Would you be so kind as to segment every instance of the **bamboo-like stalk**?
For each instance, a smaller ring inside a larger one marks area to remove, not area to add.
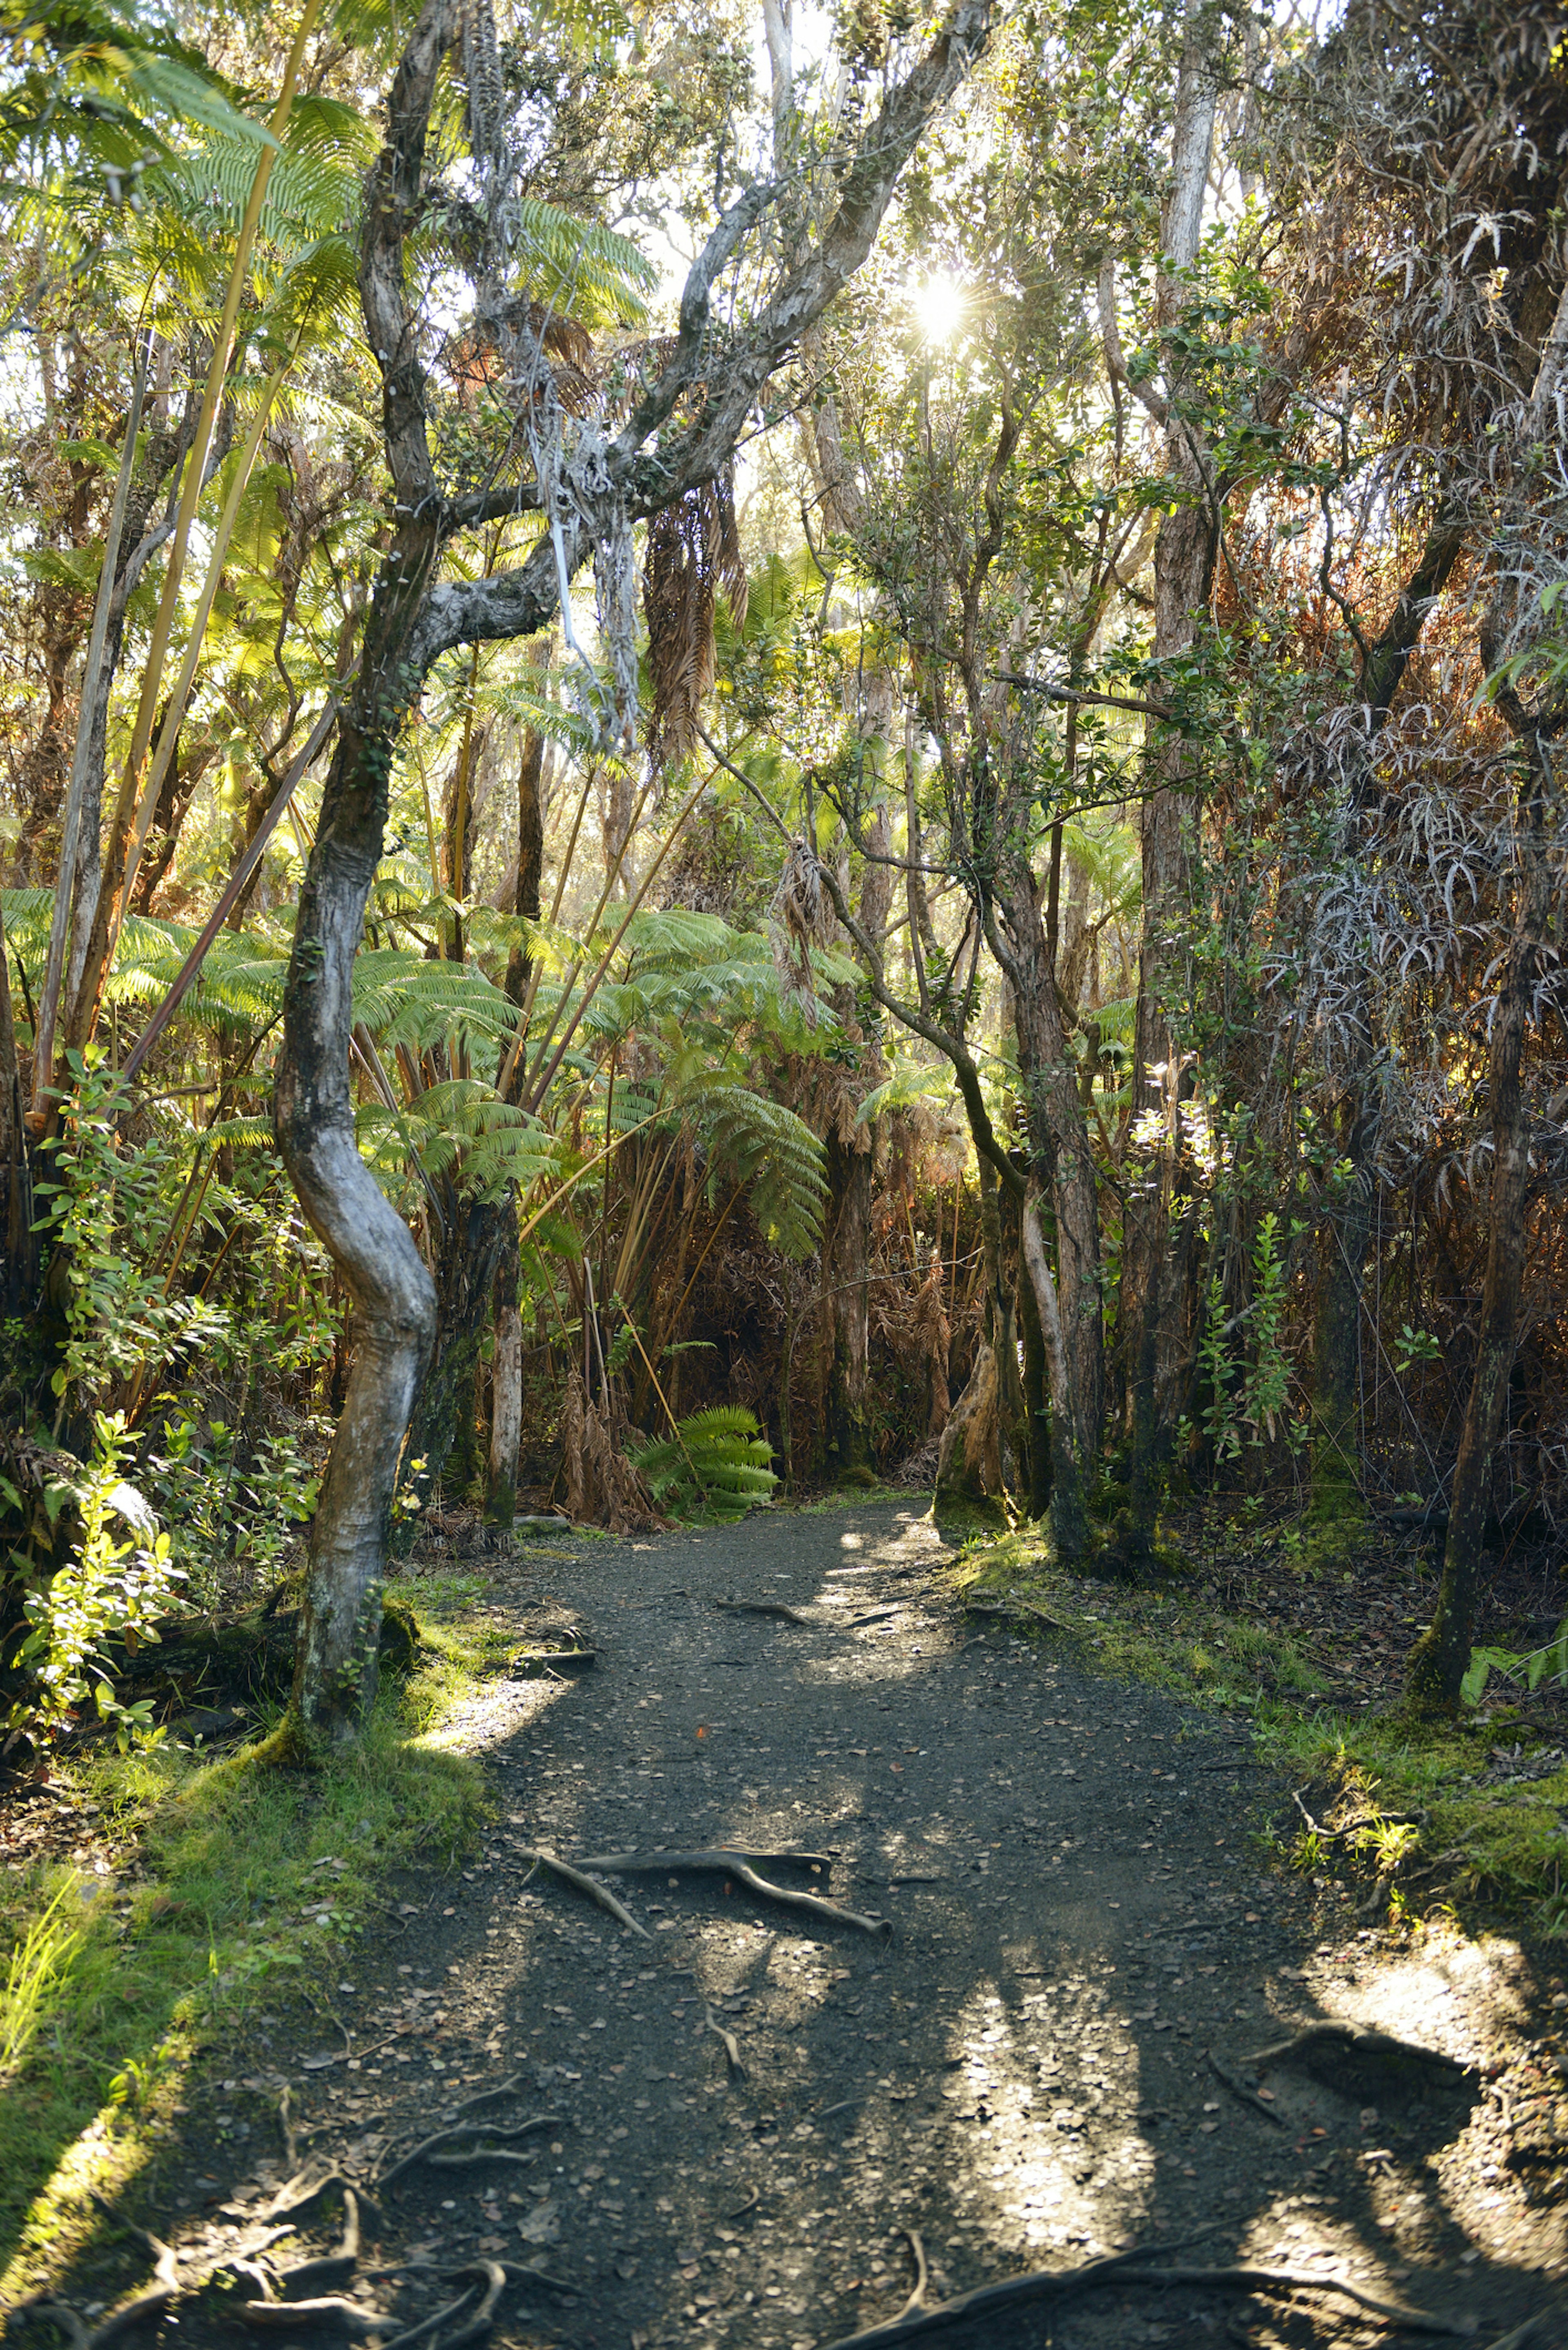
[[[213,604],[244,497],[275,399],[299,349],[299,338],[267,381],[239,460],[211,548],[206,571],[176,682],[166,704],[163,723],[143,788],[131,836],[109,945],[110,960],[130,899],[165,777],[172,762]]]
[[[519,1060],[527,1042],[528,1025],[536,995],[541,967],[538,958],[531,956],[527,982],[518,1016],[517,1031],[497,1078],[497,1091],[504,1098],[513,1081]],[[549,919],[552,927],[556,925],[594,778],[591,766],[585,776],[573,826],[557,879]]]
[[[524,1105],[536,1113],[584,1015],[590,1005],[643,899],[674,845],[677,837],[711,779],[703,779],[688,797],[631,902],[617,933],[606,950],[591,982],[585,991],[545,1071],[534,1086],[527,1089],[531,1096]]]
[[[324,747],[337,722],[338,703],[335,697],[323,711],[305,746],[288,770],[254,837],[240,858],[230,879],[171,987],[145,1026],[126,1060],[122,1074],[128,1083],[138,1074],[152,1046],[171,1021],[195,978],[213,941],[251,877],[300,782]]]
[[[54,1041],[69,933],[81,818],[88,782],[93,723],[120,546],[132,477],[153,339],[151,330],[142,340],[136,362],[124,442],[109,520],[90,636],[81,680],[77,733],[64,821],[61,852],[46,967],[37,1004],[30,1122],[41,1128],[47,1118],[46,1103],[53,1079]]]
[[[121,889],[119,870],[137,806],[140,774],[150,744],[167,652],[174,621],[191,532],[203,482],[207,456],[228,369],[250,258],[275,158],[292,106],[305,49],[322,0],[307,0],[286,65],[281,91],[268,127],[268,142],[258,160],[236,244],[167,557],[164,582],[142,674],[131,739],[111,827],[111,850],[99,886],[99,900],[93,911],[94,947],[71,1013],[77,1043],[86,1043],[95,1026],[105,977],[128,892]],[[115,893],[106,909],[103,892]]]
[[[635,805],[621,843],[610,865],[599,898],[582,935],[591,940],[619,875],[639,816],[654,782],[650,774]],[[587,958],[581,948],[563,984],[560,995],[535,1060],[519,1090],[522,1100],[534,1094],[536,1076],[566,1007],[572,988]],[[504,1094],[512,1082],[517,1060],[526,1042],[526,1014],[532,1007],[533,993],[531,985],[514,1041],[499,1088]],[[565,868],[554,901],[558,909],[565,880]],[[584,805],[592,775],[585,784]],[[577,837],[574,827],[573,847]],[[583,811],[579,806],[578,824]]]

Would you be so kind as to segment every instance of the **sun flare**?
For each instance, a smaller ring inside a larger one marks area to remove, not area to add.
[[[923,339],[931,344],[944,344],[951,340],[961,326],[967,306],[963,289],[950,273],[937,272],[911,283],[910,291],[913,308]]]

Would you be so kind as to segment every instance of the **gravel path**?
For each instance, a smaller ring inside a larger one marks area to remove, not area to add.
[[[391,2043],[352,2063],[290,2069],[308,2142],[367,2178],[475,2092],[522,2076],[501,2117],[547,2116],[505,2161],[409,2170],[366,2223],[376,2262],[525,2261],[576,2288],[572,2300],[515,2288],[496,2339],[587,2350],[727,2341],[751,2350],[815,2350],[897,2313],[911,2281],[906,2229],[923,2237],[936,2300],[1016,2272],[1210,2230],[1185,2257],[1329,2272],[1501,2333],[1542,2304],[1541,2238],[1456,2224],[1451,2183],[1471,2104],[1428,2081],[1268,2071],[1263,2112],[1222,2085],[1207,2051],[1241,2084],[1247,2054],[1324,2012],[1364,2015],[1470,2060],[1503,1994],[1490,1976],[1436,1985],[1359,1958],[1354,1920],[1325,1946],[1307,1918],[1311,1893],[1264,1869],[1252,1838],[1273,1789],[1234,1734],[1147,1691],[1096,1679],[1008,1629],[957,1614],[931,1577],[942,1544],[916,1499],[626,1544],[539,1541],[497,1573],[493,1602],[529,1641],[574,1625],[599,1651],[592,1672],[491,1683],[461,1734],[493,1772],[498,1818],[463,1877],[409,1887],[399,1933],[366,1937],[345,2011],[364,2046],[376,2029]],[[1261,2314],[1235,2294],[1116,2289],[1058,2314],[997,2316],[942,2337],[961,2345],[1368,2341],[1342,2303],[1272,2304],[1265,2333],[1228,2333]],[[523,1857],[720,1845],[828,1855],[774,1874],[893,1923],[887,1939],[760,1900],[722,1877],[659,1870],[611,1880],[649,1938],[638,1938]],[[441,2297],[410,2266],[395,2289],[402,2322]],[[237,2199],[259,2212],[277,2168],[263,2163]],[[780,1604],[808,1620],[720,1608],[722,1598]],[[732,2035],[745,2076],[733,2077],[717,2023]]]

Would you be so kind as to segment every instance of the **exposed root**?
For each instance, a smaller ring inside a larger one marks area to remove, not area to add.
[[[453,2119],[465,2114],[471,2113],[489,2105],[502,2103],[520,2087],[523,2078],[522,2074],[514,2074],[497,2086],[475,2093],[464,2098],[449,2110]]]
[[[732,1868],[736,1861],[761,1867],[785,1864],[829,1869],[836,1855],[798,1849],[760,1850],[743,1847],[712,1847],[644,1855],[636,1851],[585,1856],[578,1865],[585,1868],[623,1874],[678,1874],[680,1870],[711,1871]]]
[[[337,2168],[323,2157],[313,2157],[299,2171],[278,2189],[261,2217],[267,2221],[298,2213],[335,2185],[341,2188],[347,2185]]]
[[[1288,2039],[1251,2054],[1245,2061],[1255,2065],[1279,2063],[1317,2050],[1337,2046],[1349,2053],[1390,2062],[1425,2064],[1460,2078],[1469,2075],[1474,2069],[1441,2052],[1387,2035],[1347,2019],[1329,2019],[1307,2025]]]
[[[439,2334],[444,2325],[462,2314],[473,2300],[475,2293],[483,2291],[483,2297],[465,2324],[445,2340],[441,2350],[457,2350],[486,2334],[493,2325],[495,2308],[509,2280],[509,2265],[486,2259],[449,2273],[454,2280],[471,2276],[476,2281],[459,2296],[411,2327],[392,2336],[385,2350],[410,2350],[411,2345]]]
[[[64,2302],[44,2296],[20,2304],[10,2314],[15,2318],[26,2314],[44,2317],[57,2325],[67,2337],[73,2350],[99,2350],[130,2327],[165,2308],[183,2289],[177,2251],[161,2240],[125,2220],[95,2191],[90,2199],[111,2221],[137,2237],[151,2253],[155,2262],[152,2281],[104,2316],[96,2327],[89,2327],[75,2309]]]
[[[558,2295],[575,2297],[579,2289],[571,2282],[524,2263],[508,2261],[501,2262],[508,2281],[540,2287]]]
[[[676,1875],[680,1870],[724,1875],[757,1895],[880,1938],[891,1937],[891,1920],[857,1913],[823,1897],[780,1887],[760,1877],[739,1854],[720,1849],[685,1854],[594,1856],[587,1865],[628,1873],[661,1869]]]
[[[903,2310],[893,2319],[834,2342],[827,2350],[890,2350],[890,2345],[923,2338],[974,2319],[1030,2303],[1064,2301],[1108,2282],[1123,2289],[1142,2286],[1266,2293],[1309,2292],[1344,2298],[1374,2319],[1414,2332],[1450,2338],[1466,2338],[1474,2331],[1473,2321],[1448,2321],[1405,2305],[1384,2302],[1345,2281],[1294,2271],[1248,2267],[1206,2268],[1153,2265],[1162,2248],[1151,2247],[1104,2258],[1075,2270],[1033,2272],[959,2295],[932,2308],[925,2305],[925,2257],[918,2236],[909,2234],[917,2268],[917,2284]]]
[[[342,2240],[337,2253],[309,2259],[277,2272],[276,2282],[286,2293],[289,2286],[320,2286],[346,2282],[358,2265],[360,2245],[358,2202],[352,2189],[345,2188],[343,2193],[345,2221]]]
[[[384,2334],[393,2321],[388,2314],[336,2295],[296,2302],[252,2301],[242,2304],[238,2314],[246,2324],[258,2330],[293,2330],[318,2326],[353,2334]]]
[[[291,2087],[285,2085],[279,2102],[279,2121],[284,2141],[286,2167],[292,2176],[300,2168],[297,2128],[293,2118]]]
[[[651,1941],[652,1936],[632,1916],[616,1897],[582,1872],[546,1849],[535,1847],[518,1847],[520,1857],[545,1867],[587,1896],[625,1927],[644,1939]]]
[[[962,1598],[960,1603],[961,1611],[966,1615],[1004,1618],[1021,1616],[1032,1617],[1060,1631],[1076,1633],[1081,1627],[1069,1619],[1055,1614],[1038,1603],[1019,1597],[1012,1597],[1003,1602],[990,1605],[978,1599]]]
[[[716,2035],[723,2047],[729,2078],[743,2080],[747,2077],[746,2069],[741,2056],[736,2036],[716,2020],[711,2005],[705,2009],[705,2028]]]
[[[1287,2128],[1285,2118],[1254,2091],[1249,2089],[1220,2064],[1211,2051],[1206,2051],[1206,2060],[1216,2077],[1237,2100],[1261,2114],[1277,2127]]]
[[[475,2121],[454,2123],[425,2137],[380,2177],[376,2184],[384,2189],[391,2187],[406,2171],[423,2159],[450,2166],[484,2158],[518,2158],[506,2156],[502,2148],[487,2149],[472,2147],[472,2141],[490,2139],[512,2140],[550,2126],[553,2116],[540,2114],[515,2125],[502,2127]],[[460,2157],[438,2156],[437,2149],[461,2144],[470,2141],[470,2151]]]
[[[483,2337],[491,2330],[497,2303],[508,2282],[507,2269],[503,2265],[489,2259],[474,2263],[483,2273],[485,2288],[483,2299],[469,2322],[442,2344],[441,2350],[464,2350],[464,2346]]]
[[[712,1603],[723,1611],[743,1613],[774,1618],[798,1627],[810,1627],[815,1620],[784,1603],[774,1601],[745,1601],[720,1598]]]

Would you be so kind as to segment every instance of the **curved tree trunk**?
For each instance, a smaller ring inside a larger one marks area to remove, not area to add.
[[[348,1068],[352,967],[382,840],[390,741],[346,723],[332,768],[300,902],[287,982],[275,1111],[278,1144],[305,1214],[334,1261],[351,1299],[352,1367],[312,1530],[293,1706],[295,1739],[307,1752],[320,1741],[351,1734],[374,1697],[386,1536],[405,1433],[431,1352],[436,1324],[436,1290],[410,1233],[358,1152]],[[383,637],[395,616],[382,609]]]

